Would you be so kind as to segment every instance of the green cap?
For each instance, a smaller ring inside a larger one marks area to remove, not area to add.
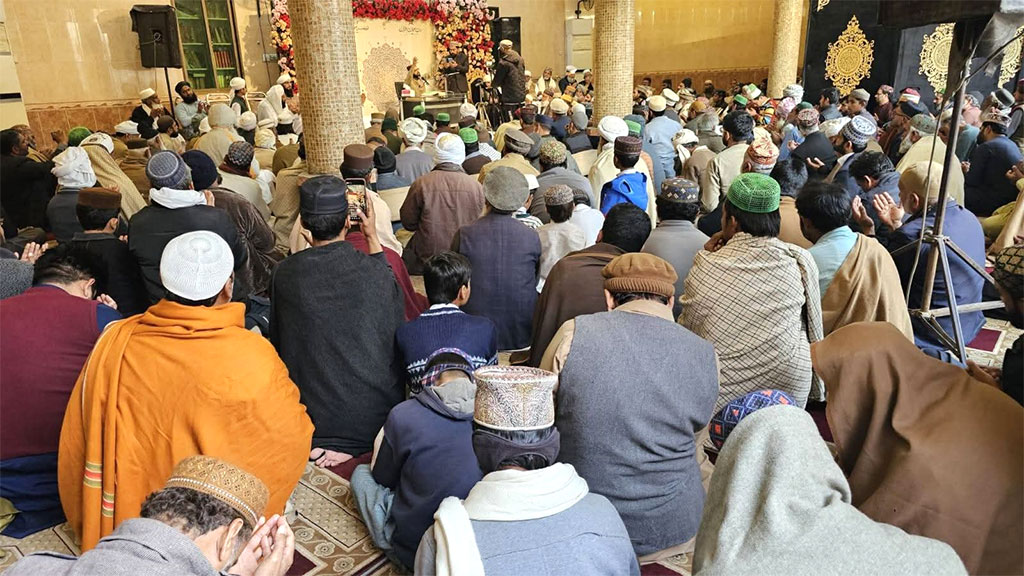
[[[742,174],[733,180],[727,194],[727,200],[737,207],[748,212],[762,214],[772,212],[779,209],[780,203],[781,189],[779,184],[769,176],[752,172]]]
[[[71,129],[68,133],[68,146],[77,146],[87,137],[91,135],[91,131],[87,128],[82,126],[78,126]]]
[[[748,99],[741,95],[735,95],[733,98],[733,102],[743,106],[746,106],[748,103]]]
[[[625,120],[625,123],[628,129],[629,135],[634,135],[639,136],[642,128],[639,123],[631,120]]]
[[[425,105],[421,104],[417,104],[413,109],[413,114],[414,116],[418,116],[424,114],[426,111]]]
[[[477,132],[474,128],[470,127],[465,127],[460,129],[458,133],[460,137],[465,144],[477,143],[479,136]]]
[[[436,122],[447,125],[446,124],[450,123],[450,117],[449,113],[445,112],[441,112],[436,115]]]
[[[811,102],[802,101],[795,106],[795,110],[797,111],[801,111],[801,110],[814,108],[813,104],[809,103]]]

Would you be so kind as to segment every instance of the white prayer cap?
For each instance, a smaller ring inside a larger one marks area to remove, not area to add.
[[[151,88],[146,88],[139,92],[139,96],[140,100],[145,100],[155,95],[157,93]]]
[[[257,126],[257,119],[255,114],[251,111],[246,111],[239,116],[237,123],[237,127],[246,130],[254,130]]]
[[[510,49],[513,45],[513,41],[507,39],[504,39],[500,41],[499,46],[506,47],[510,47]]]
[[[576,67],[572,65],[568,65],[567,67],[566,65],[566,73],[569,74],[574,74],[578,71]]]
[[[216,296],[226,284],[234,267],[234,258],[230,248],[226,241],[214,232],[202,230],[186,233],[175,237],[165,247],[160,258],[160,280],[167,291],[183,298],[194,301],[202,301]]]
[[[208,117],[204,117],[200,122],[198,129],[200,134],[201,135],[205,134],[211,131],[211,126],[210,126]]]
[[[790,97],[797,102],[799,102],[803,99],[804,90],[802,86],[798,84],[790,84],[784,89],[783,93],[784,97]]]
[[[572,105],[571,109],[571,113],[575,114],[580,112],[584,112],[585,114],[586,109],[584,105],[578,102],[577,102]]]
[[[406,118],[400,125],[401,130],[406,140],[411,143],[416,144],[422,143],[426,136],[427,131],[427,127],[425,122],[417,118]]]
[[[524,76],[528,77],[532,77],[532,72],[531,74],[530,70],[525,70],[524,72]]]
[[[216,103],[210,107],[208,116],[209,124],[213,127],[234,127],[236,119],[235,113],[227,104],[221,103]]]
[[[460,136],[448,132],[438,135],[435,143],[434,158],[436,165],[445,162],[460,164],[465,160],[465,146]]]
[[[680,98],[676,92],[666,87],[661,94],[667,102],[667,104],[673,106],[678,103]]]
[[[465,117],[470,117],[477,118],[478,114],[477,108],[472,104],[467,102],[462,104],[459,108],[460,118]]]
[[[277,119],[273,117],[268,118],[264,118],[263,120],[259,120],[258,125],[257,123],[258,128],[272,128],[276,127],[277,123]]]
[[[283,84],[288,82],[292,82],[292,76],[287,72],[283,72],[279,77],[276,82],[276,84]]]
[[[652,111],[657,112],[661,112],[665,110],[667,106],[667,102],[666,98],[660,95],[654,95],[648,99],[648,106]]]
[[[240,90],[245,88],[246,84],[244,79],[240,77],[233,77],[230,81],[229,85],[232,90]]]
[[[289,125],[294,122],[295,116],[287,106],[277,115],[277,124],[282,124]]]
[[[698,143],[699,140],[695,132],[687,128],[683,128],[676,136],[680,145],[684,145],[692,143]]]
[[[94,145],[102,146],[108,153],[112,154],[114,149],[113,140],[109,135],[101,132],[94,132],[84,139],[80,144],[80,146]]]
[[[528,185],[528,190],[535,190],[539,188],[539,182],[536,176],[529,174],[524,174]]]
[[[114,126],[115,133],[129,135],[139,135],[138,128],[136,123],[130,120],[126,120]]]
[[[829,120],[820,123],[819,127],[819,131],[828,138],[836,136],[850,120],[850,117],[842,117]]]
[[[96,177],[87,153],[82,147],[72,146],[53,158],[54,168],[50,171],[57,179],[60,186],[70,188],[83,188],[95,186]]]
[[[254,142],[257,147],[261,148],[274,149],[276,146],[276,136],[271,130],[264,128],[259,128],[254,135]]]
[[[598,130],[602,138],[609,143],[613,143],[617,137],[624,136],[628,136],[629,132],[628,127],[623,119],[619,117],[610,115],[602,118],[598,124]]]

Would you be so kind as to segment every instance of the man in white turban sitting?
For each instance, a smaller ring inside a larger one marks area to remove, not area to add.
[[[396,156],[396,172],[398,176],[413,183],[421,176],[431,171],[434,165],[432,158],[420,147],[426,137],[428,130],[427,124],[419,118],[406,118],[400,125],[405,145],[404,151]]]

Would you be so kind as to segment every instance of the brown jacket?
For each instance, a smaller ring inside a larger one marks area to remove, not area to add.
[[[779,209],[781,217],[779,239],[785,242],[807,249],[814,244],[803,236],[800,226],[800,219],[795,204],[795,198],[784,196],[780,200],[780,205]]]
[[[148,155],[139,154],[145,151],[142,149],[130,150],[120,163],[121,170],[129,177],[145,200],[148,202],[149,198],[150,182],[146,174],[146,166],[148,162]]]
[[[450,163],[442,163],[426,174],[420,177],[410,186],[408,194],[400,210],[401,221],[404,228],[415,233],[403,252],[403,258],[410,274],[422,274],[423,264],[427,259],[450,248],[454,236],[460,227],[471,223],[478,219],[484,209],[484,198],[482,185],[464,172],[461,166]]]
[[[265,221],[257,208],[243,197],[228,189],[215,187],[210,189],[215,198],[215,207],[225,210],[236,227],[248,250],[247,272],[251,278],[252,294],[264,295],[268,290],[272,273],[277,263],[284,258],[285,254],[276,248],[275,235],[269,224]]]

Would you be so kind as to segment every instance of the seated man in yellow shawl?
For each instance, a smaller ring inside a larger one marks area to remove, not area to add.
[[[821,299],[823,333],[827,335],[836,329],[855,322],[888,322],[899,328],[904,335],[913,341],[913,333],[898,271],[886,248],[873,238],[852,231],[849,225],[853,211],[850,198],[839,184],[816,182],[803,187],[796,201],[802,234],[815,244],[808,249],[817,266]],[[858,196],[854,201],[859,212],[866,212]]]
[[[72,392],[62,426],[58,456],[59,493],[67,519],[81,541],[81,550],[89,550],[123,521],[139,516],[143,499],[161,485],[178,461],[197,454],[226,459],[258,474],[270,490],[267,515],[282,512],[306,465],[313,427],[286,368],[268,341],[244,328],[244,305],[231,302],[234,261],[229,245],[215,233],[195,230],[172,239],[164,249],[159,273],[167,296],[141,314],[111,325],[102,333]]]

